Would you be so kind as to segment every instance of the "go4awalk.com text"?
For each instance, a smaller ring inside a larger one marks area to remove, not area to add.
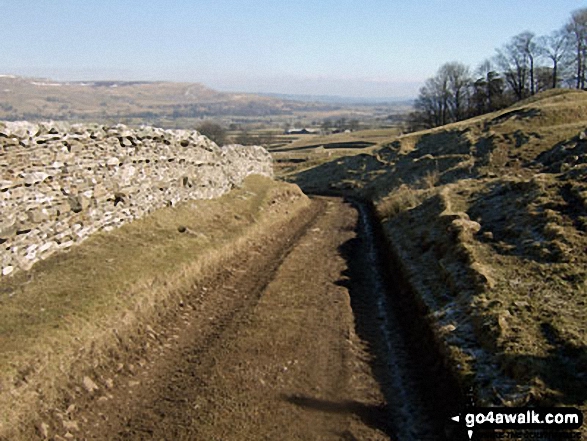
[[[464,428],[469,439],[510,439],[533,440],[555,440],[560,439],[577,440],[581,439],[581,434],[577,430],[583,425],[583,415],[581,411],[575,408],[519,408],[497,407],[485,408],[475,407],[469,409],[458,415],[454,416],[450,419]]]

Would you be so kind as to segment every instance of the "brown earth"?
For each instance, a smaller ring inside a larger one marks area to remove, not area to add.
[[[119,360],[118,372],[102,371],[96,385],[90,378],[82,388],[72,390],[71,397],[39,427],[39,435],[58,439],[120,440],[124,439],[207,440],[273,440],[388,439],[392,435],[384,395],[372,369],[375,355],[369,351],[373,348],[358,335],[347,282],[348,263],[340,248],[356,237],[357,213],[351,206],[336,199],[319,199],[313,203],[311,215],[298,216],[294,226],[273,233],[265,243],[251,248],[182,302],[177,314],[165,324],[150,330],[148,347],[139,352],[130,350],[128,358]]]

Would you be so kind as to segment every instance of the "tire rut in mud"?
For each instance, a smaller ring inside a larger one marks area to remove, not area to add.
[[[186,298],[179,314],[172,313],[169,323],[158,328],[150,336],[158,342],[151,349],[140,354],[129,354],[124,371],[112,373],[116,386],[107,394],[98,399],[91,397],[74,400],[75,414],[70,417],[83,421],[78,439],[97,440],[192,439],[187,433],[193,417],[185,391],[201,389],[216,361],[210,354],[223,344],[223,336],[236,330],[246,318],[246,314],[256,305],[263,290],[273,277],[280,264],[289,253],[306,230],[324,210],[324,203],[318,201],[298,215],[278,231],[268,234],[264,243],[254,245],[246,254],[219,271],[214,277],[202,284],[192,298]]]
[[[110,440],[209,440],[248,439],[395,440],[404,441],[457,439],[445,436],[444,417],[458,400],[437,359],[424,322],[389,270],[380,235],[366,205],[354,203],[355,209],[340,199],[315,198],[313,208],[283,230],[272,232],[272,238],[223,270],[193,300],[186,300],[185,312],[166,328],[169,339],[154,353],[144,355],[139,368],[116,378],[117,386],[105,402],[91,398],[73,413],[83,423],[77,439]]]

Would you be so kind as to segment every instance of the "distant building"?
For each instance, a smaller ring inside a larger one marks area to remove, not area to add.
[[[315,134],[316,132],[315,130],[304,128],[299,129],[293,128],[295,129],[289,129],[285,131],[285,134],[292,135],[302,135]]]

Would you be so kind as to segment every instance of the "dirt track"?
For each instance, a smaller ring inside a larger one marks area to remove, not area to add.
[[[417,414],[398,433],[397,424],[402,421],[388,403],[393,393],[401,397],[402,391],[395,389],[387,371],[393,367],[381,365],[382,352],[394,349],[373,337],[381,320],[369,299],[350,298],[361,294],[368,262],[356,257],[363,245],[356,232],[359,214],[348,204],[336,199],[319,199],[314,202],[313,214],[297,220],[288,230],[273,232],[273,239],[251,250],[181,306],[182,311],[170,326],[152,330],[150,349],[121,362],[119,372],[104,380],[113,387],[105,391],[96,391],[85,400],[76,400],[63,415],[62,436],[98,440],[332,440],[437,439]]]

